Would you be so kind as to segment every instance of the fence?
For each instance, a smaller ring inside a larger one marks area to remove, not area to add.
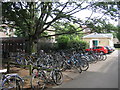
[[[8,55],[8,53],[13,52],[13,53],[21,51],[25,50],[23,51],[27,52],[28,48],[28,46],[27,42],[25,38],[15,37],[3,37],[5,38],[0,38],[1,42],[0,45],[2,46],[2,50],[3,54],[2,52],[3,57],[9,56]],[[44,50],[48,50],[52,48],[52,41],[51,41],[48,39],[39,39],[38,43],[37,44],[37,50],[43,49]]]
[[[18,52],[20,49],[20,51],[23,50],[21,51],[25,50],[26,52],[26,45],[25,47],[26,43],[24,38],[12,37],[6,37],[4,38],[0,38],[1,42],[0,44],[2,47],[3,57],[4,57],[8,56],[8,53],[11,52]]]

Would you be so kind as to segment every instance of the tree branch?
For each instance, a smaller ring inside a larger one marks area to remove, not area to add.
[[[89,5],[83,8],[81,8],[81,9],[69,14],[67,15],[72,15],[76,13],[89,7],[90,6],[92,5]]]
[[[39,33],[45,32],[43,31],[45,30],[54,22],[60,18],[59,16],[61,12],[62,14],[62,12],[66,7],[68,3],[68,1],[64,6],[59,13],[59,14],[56,15],[56,16],[52,21],[48,22],[46,27],[41,30],[37,31],[39,30],[35,31],[38,33],[35,33],[35,35]]]
[[[87,23],[90,18],[91,18],[93,14],[93,9],[91,14],[85,22],[85,25]]]
[[[30,26],[26,19],[23,17],[26,17],[22,14],[19,14],[20,13],[15,10],[18,14],[20,16],[21,16],[21,17],[25,22],[27,25],[29,31],[30,27]],[[23,8],[21,2],[18,2],[20,5],[23,11]]]
[[[81,30],[77,31],[73,31],[69,32],[71,31],[67,32],[61,33],[50,35],[45,36],[41,36],[40,38],[45,37],[57,36],[61,35],[72,34],[80,32],[87,28],[88,27],[86,27]],[[81,34],[83,34],[82,32]]]
[[[84,0],[80,5],[70,11],[65,13],[66,14],[73,12],[75,10],[86,1]]]

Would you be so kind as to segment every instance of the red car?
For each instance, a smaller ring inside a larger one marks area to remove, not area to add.
[[[86,51],[90,51],[90,50],[94,51],[101,52],[105,54],[109,53],[108,52],[108,50],[103,46],[94,46],[94,47],[87,49],[84,50]]]

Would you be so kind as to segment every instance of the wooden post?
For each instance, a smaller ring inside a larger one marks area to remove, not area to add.
[[[7,65],[7,73],[11,72],[10,71],[10,62],[9,61],[11,60],[8,60]]]
[[[32,65],[29,65],[29,70],[30,80],[30,84],[31,88],[33,88],[32,85],[32,67],[33,69]]]
[[[32,73],[32,65],[29,65],[29,75],[33,74]]]

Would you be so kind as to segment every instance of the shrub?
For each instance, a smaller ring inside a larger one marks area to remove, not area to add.
[[[69,41],[70,40],[68,36],[59,36],[57,40],[57,44],[59,49],[67,49],[67,45]]]
[[[88,43],[84,41],[78,40],[70,40],[68,43],[68,48],[71,48],[69,49],[73,48],[78,50],[79,49],[84,49],[88,48]]]
[[[77,38],[79,37],[74,38],[76,37],[74,37],[72,38],[68,36],[59,36],[57,39],[57,49],[84,49],[88,48],[88,43]]]

